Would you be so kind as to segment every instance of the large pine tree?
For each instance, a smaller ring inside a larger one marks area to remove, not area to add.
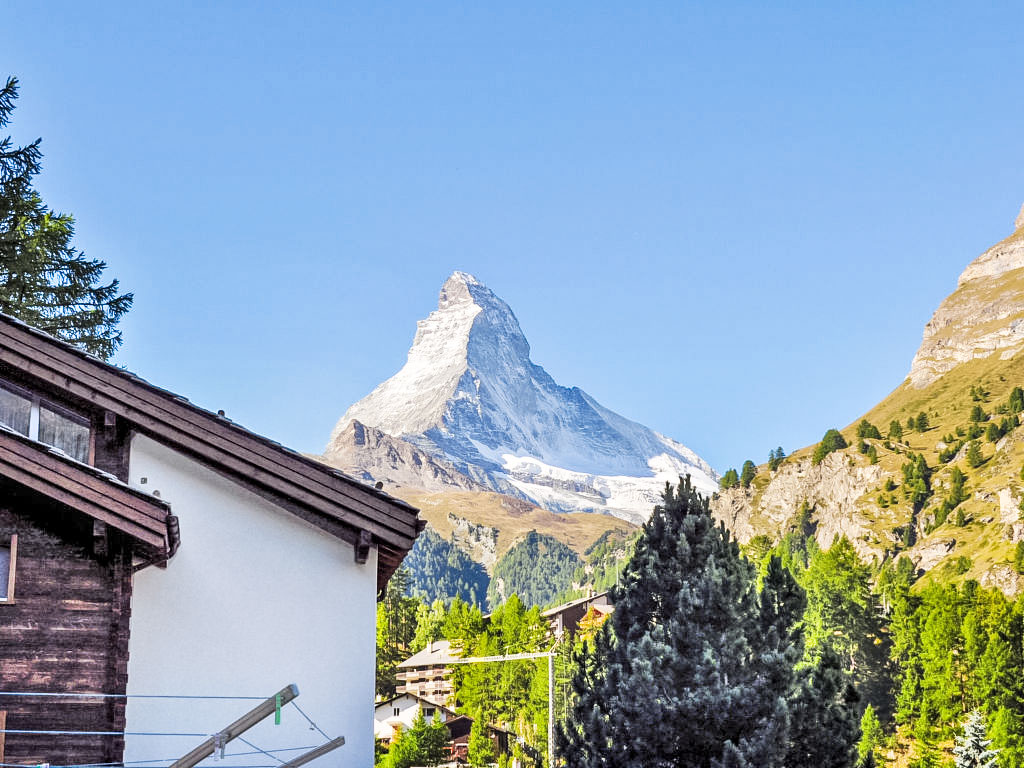
[[[102,283],[105,262],[88,259],[72,246],[73,217],[50,210],[32,187],[32,179],[40,170],[39,140],[17,148],[9,137],[0,140],[0,310],[102,358],[109,358],[121,343],[121,334],[117,327],[120,318],[131,306],[133,295],[119,293],[118,280]],[[9,123],[17,96],[17,79],[12,77],[0,91],[0,130]]]
[[[760,594],[755,586],[755,572],[724,528],[713,521],[706,502],[686,479],[676,490],[667,487],[664,500],[644,527],[633,557],[613,595],[616,610],[581,658],[572,684],[577,697],[569,727],[559,730],[558,747],[570,768],[681,766],[688,768],[782,768],[791,750],[789,707],[814,696],[808,678],[796,671],[804,647],[799,623],[805,597],[790,575],[776,562],[771,564]],[[851,766],[856,732],[847,744],[848,762],[826,761],[829,766]],[[815,740],[807,733],[799,741],[815,750]]]

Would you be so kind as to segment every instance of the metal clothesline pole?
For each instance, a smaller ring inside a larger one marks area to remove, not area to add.
[[[200,762],[213,754],[218,749],[223,750],[226,744],[251,728],[270,715],[280,712],[281,708],[299,695],[298,687],[292,684],[278,692],[225,728],[212,736],[188,753],[171,764],[170,768],[192,768]]]

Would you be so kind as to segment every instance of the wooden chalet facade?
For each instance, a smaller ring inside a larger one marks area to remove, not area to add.
[[[237,690],[270,694],[288,683],[312,685],[322,720],[348,739],[339,765],[366,765],[372,758],[371,719],[365,704],[373,695],[373,605],[422,527],[414,508],[203,409],[6,316],[0,317],[0,764],[113,763],[147,754],[143,742],[124,736],[127,723],[166,722],[170,712],[133,710],[131,694],[142,686],[184,686],[176,691]],[[262,608],[284,604],[292,617],[308,616],[309,640],[267,623]],[[302,567],[282,568],[281,557]],[[254,588],[265,603],[253,603]],[[324,657],[335,646],[339,656]]]

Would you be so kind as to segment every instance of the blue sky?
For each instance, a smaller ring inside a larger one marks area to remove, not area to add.
[[[21,142],[43,137],[44,170],[36,183],[48,204],[77,217],[76,243],[136,295],[117,363],[299,450],[318,452],[344,409],[401,366],[418,320],[432,309],[443,280],[454,268],[472,272],[512,306],[532,346],[534,359],[564,385],[579,385],[607,406],[692,446],[720,471],[781,445],[791,451],[856,418],[903,381],[927,320],[968,262],[1008,233],[1024,197],[1024,55],[1015,3],[632,3],[488,4],[194,3],[30,3],[7,3],[0,44],[4,72],[19,76],[23,92],[9,131]]]

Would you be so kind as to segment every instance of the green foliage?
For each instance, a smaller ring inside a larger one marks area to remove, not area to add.
[[[618,577],[629,557],[639,531],[627,534],[620,530],[612,529],[605,532],[585,550],[582,564],[576,570],[571,577],[572,589],[560,595],[555,601],[560,603],[584,596],[591,591],[596,593],[605,592],[618,581]]]
[[[397,665],[411,654],[412,643],[416,633],[416,615],[419,602],[414,598],[407,597],[405,593],[409,583],[409,573],[401,566],[390,579],[382,600],[377,603],[376,614],[376,695],[386,698],[395,695]]]
[[[400,733],[392,743],[386,755],[378,764],[382,768],[411,768],[415,766],[436,766],[445,760],[445,747],[449,737],[447,728],[436,715],[430,723],[426,722],[422,712],[419,712],[413,722],[412,728]]]
[[[970,387],[970,395],[973,402],[987,402],[988,396],[988,392],[980,385]]]
[[[1024,541],[1018,541],[1015,547],[1014,554],[1014,567],[1017,573],[1024,574]]]
[[[903,434],[903,429],[899,421],[894,419],[890,424],[889,430],[887,435],[889,439],[898,441],[902,440]]]
[[[882,435],[876,426],[870,423],[867,419],[863,419],[857,426],[856,434],[858,439],[874,438],[881,439]]]
[[[483,605],[486,600],[490,579],[485,569],[455,544],[445,540],[428,526],[417,538],[404,563],[409,575],[407,593],[430,602],[440,599],[448,604],[456,597],[471,603]]]
[[[468,746],[468,755],[469,764],[475,768],[482,768],[495,762],[496,756],[493,744],[487,733],[486,724],[481,710],[477,710],[473,716],[473,719]]]
[[[570,588],[573,575],[583,563],[578,555],[565,544],[546,534],[541,534],[534,530],[527,533],[524,539],[513,546],[500,558],[493,568],[491,582],[487,593],[490,606],[500,605],[509,595],[516,594],[526,605],[546,605],[552,603]]]
[[[969,426],[966,432],[966,438],[969,440],[976,440],[984,434],[985,430],[979,423],[972,423]]]
[[[953,467],[950,473],[950,487],[949,492],[937,511],[935,522],[936,526],[941,525],[948,517],[948,515],[969,497],[965,489],[966,475],[957,467]]]
[[[839,431],[833,428],[826,431],[821,441],[816,447],[812,456],[812,464],[817,465],[830,453],[847,447],[848,444]]]
[[[986,430],[985,435],[988,442],[997,442],[1003,435],[1003,431],[998,424],[994,422],[990,422]]]
[[[806,570],[798,579],[807,593],[807,609],[804,616],[807,647],[810,654],[827,650],[834,654],[844,670],[851,675],[863,697],[879,711],[886,713],[891,709],[892,672],[888,658],[889,636],[884,630],[881,607],[871,587],[871,569],[861,561],[849,539],[843,537],[836,540],[828,550],[813,552]]]
[[[547,682],[547,666],[543,659],[459,665],[455,668],[454,681],[460,712],[469,713],[478,721],[498,724],[517,733],[542,752],[546,750]],[[454,619],[446,624],[446,637],[467,656],[492,656],[548,650],[548,624],[536,606],[528,609],[514,593],[484,622],[475,608],[470,610],[465,620]],[[454,603],[449,617],[463,605]]]
[[[729,468],[722,476],[719,481],[719,487],[724,491],[737,486],[740,482],[739,475],[735,469],[736,468]]]
[[[816,664],[803,674],[796,671],[803,649],[800,621],[804,593],[777,559],[770,559],[758,594],[754,571],[726,530],[712,520],[706,503],[686,480],[676,489],[667,488],[664,501],[645,525],[620,587],[612,595],[617,608],[590,645],[579,652],[573,684],[577,696],[570,719],[558,731],[559,754],[573,767],[683,765],[693,768],[755,766],[762,768],[849,765],[852,760],[853,739],[845,744],[851,761],[831,762],[826,758],[844,750],[842,722],[849,691],[833,670]]]
[[[740,482],[744,488],[749,488],[757,473],[756,465],[749,459],[744,462],[740,475]]]
[[[1009,412],[1016,414],[1018,414],[1024,410],[1024,389],[1017,385],[1010,393],[1007,404]]]
[[[940,463],[948,463],[957,455],[964,444],[964,440],[959,440],[953,439],[949,440],[943,439],[947,443],[946,447],[940,450],[938,454],[938,459]]]
[[[105,262],[88,259],[71,245],[75,222],[70,215],[57,213],[47,207],[32,186],[32,179],[39,173],[41,156],[38,140],[27,146],[15,147],[9,137],[0,140],[0,310],[101,358],[108,359],[121,344],[122,336],[116,325],[132,305],[132,294],[120,294],[117,280],[102,284]],[[17,96],[17,79],[11,77],[0,91],[0,129],[9,123]]]
[[[786,457],[785,453],[781,446],[769,451],[768,462],[768,469],[773,472],[777,470]]]
[[[918,415],[915,421],[914,427],[918,433],[922,433],[926,431],[930,428],[930,422],[926,413],[922,411]]]
[[[931,471],[923,454],[916,454],[910,453],[908,457],[909,461],[903,464],[901,468],[903,479],[903,493],[905,498],[910,501],[915,513],[921,509],[931,494]]]
[[[873,706],[869,703],[864,711],[860,723],[861,737],[858,743],[858,765],[863,766],[869,755],[874,756],[882,747],[884,740],[884,733],[882,725]]]
[[[987,421],[989,418],[988,414],[984,411],[980,405],[976,405],[972,407],[969,415],[969,419],[971,422],[978,423]]]
[[[979,468],[985,461],[978,443],[976,440],[972,440],[968,447],[968,450],[966,456],[966,461],[971,468]]]

